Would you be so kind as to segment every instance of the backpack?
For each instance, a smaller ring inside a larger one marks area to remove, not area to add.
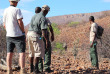
[[[104,28],[100,26],[98,26],[97,33],[96,37],[97,35],[97,39],[100,39],[101,45],[102,47],[102,39],[101,38],[103,34],[104,30]]]
[[[102,36],[104,31],[104,28],[100,26],[98,26],[97,33],[97,38],[100,39],[101,39]]]

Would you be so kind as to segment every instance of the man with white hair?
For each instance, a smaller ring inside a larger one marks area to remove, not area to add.
[[[12,63],[12,59],[14,48],[15,48],[15,46],[18,51],[20,57],[19,58],[19,63],[21,68],[20,73],[21,74],[26,74],[25,67],[25,45],[26,47],[25,42],[25,34],[23,20],[22,22],[23,17],[20,9],[15,7],[17,6],[17,5],[19,1],[19,0],[9,0],[10,4],[10,5],[9,7],[5,9],[3,17],[4,28],[6,29],[7,35],[6,33],[7,45],[7,74],[13,74],[11,65]]]

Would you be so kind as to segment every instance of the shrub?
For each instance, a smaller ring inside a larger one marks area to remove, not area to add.
[[[5,60],[7,55],[6,44],[6,32],[2,25],[4,24],[2,23],[1,22],[0,29],[0,55],[1,53],[0,58],[1,58]],[[19,54],[15,52],[17,51],[15,50],[14,49],[15,53],[13,56],[15,56],[13,58],[13,62],[11,62],[15,65],[18,65],[18,59],[17,61]]]
[[[71,22],[67,25],[70,27],[75,27],[80,23],[78,22]]]
[[[73,48],[72,52],[75,59],[76,59],[76,57],[78,53],[79,43],[79,39],[75,40],[77,41],[74,41],[73,46]]]
[[[63,47],[63,43],[57,42],[54,44],[53,51],[55,51],[60,55],[66,54],[65,53],[65,48]]]
[[[97,47],[98,47],[97,50],[98,48],[98,52],[100,56],[103,56],[103,58],[110,58],[110,52],[109,54],[110,50],[110,32],[109,34],[110,30],[109,28],[110,27],[106,28],[104,33],[102,37],[102,45],[99,39],[98,42],[99,43]]]
[[[0,58],[5,58],[6,56],[6,33],[2,25],[0,27],[0,51],[1,55]]]
[[[51,24],[55,35],[59,35],[60,33],[60,31],[57,24],[53,23]]]
[[[64,50],[63,45],[63,43],[57,42],[56,41],[54,49],[55,51],[58,50]]]

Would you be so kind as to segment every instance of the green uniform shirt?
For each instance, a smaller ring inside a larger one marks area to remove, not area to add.
[[[31,22],[29,27],[29,31],[34,31],[39,34],[43,33],[40,31],[43,29],[47,29],[47,21],[44,15],[43,16],[43,12],[36,14],[32,17]]]

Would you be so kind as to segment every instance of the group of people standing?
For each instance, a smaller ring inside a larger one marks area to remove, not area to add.
[[[33,72],[34,69],[36,74],[37,73],[43,72],[43,59],[45,60],[44,63],[44,71],[48,72],[52,72],[51,68],[50,70],[51,58],[51,43],[49,39],[50,35],[51,35],[51,41],[54,41],[54,35],[53,30],[51,24],[51,23],[48,18],[45,17],[48,13],[50,11],[50,7],[48,5],[44,5],[42,8],[38,7],[36,7],[35,12],[36,13],[32,18],[29,28],[27,35],[27,38],[29,49],[30,65],[30,72]],[[34,59],[35,57],[35,67],[33,63]],[[51,34],[49,34],[49,30],[50,32]]]
[[[10,4],[10,6],[9,7],[5,9],[3,18],[4,28],[6,29],[7,35],[6,33],[7,47],[7,74],[13,74],[11,64],[12,64],[12,60],[13,52],[15,46],[18,51],[19,55],[19,64],[21,69],[20,70],[20,74],[27,74],[26,70],[25,69],[25,56],[26,42],[26,40],[28,44],[30,63],[30,73],[33,72],[34,72],[34,74],[40,73],[44,71],[47,72],[52,72],[51,68],[50,70],[51,58],[51,42],[54,41],[54,35],[53,30],[51,24],[51,23],[47,17],[46,19],[46,16],[50,10],[50,7],[48,5],[44,5],[42,8],[38,7],[35,8],[35,14],[32,18],[29,27],[28,31],[27,36],[25,34],[24,25],[22,20],[23,18],[21,11],[19,8],[16,8],[17,4],[18,4],[19,0],[9,0]],[[91,46],[90,52],[92,64],[93,67],[98,68],[98,60],[96,47],[97,43],[96,32],[97,34],[97,29],[98,25],[93,21],[95,20],[93,16],[92,15],[89,19],[89,20],[92,25],[91,24],[90,35],[90,40]],[[50,41],[49,38],[50,39],[52,40]],[[44,67],[43,65],[44,62]]]

